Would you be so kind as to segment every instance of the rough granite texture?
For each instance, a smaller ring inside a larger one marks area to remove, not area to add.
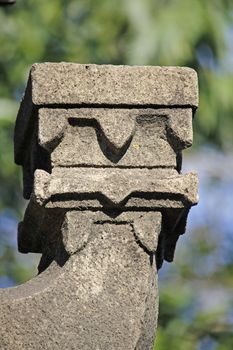
[[[25,147],[21,144],[25,140],[27,132],[30,131],[30,122],[38,109],[43,106],[62,106],[67,105],[67,108],[78,106],[124,106],[137,107],[146,106],[189,107],[195,110],[198,104],[198,95],[197,76],[195,71],[189,68],[184,67],[128,66],[98,65],[88,65],[69,63],[44,63],[33,65],[24,98],[21,105],[16,123],[15,158],[17,164],[21,164],[19,152]]]
[[[68,63],[44,63],[33,65],[31,72],[32,86],[32,101],[34,105],[42,106],[42,105],[65,104],[69,105],[74,104],[107,104],[113,105],[117,104],[124,105],[177,105],[197,107],[198,102],[197,87],[197,79],[196,72],[190,68],[182,67],[130,66],[96,65],[92,64],[88,65]]]
[[[197,203],[197,176],[194,172],[184,175],[180,175],[174,170],[167,171],[163,168],[159,173],[158,169],[129,169],[125,168],[121,169],[117,168],[87,168],[73,168],[55,167],[50,175],[42,170],[36,170],[35,175],[34,195],[38,204],[47,207],[60,207],[64,208],[64,203],[62,199],[69,201],[75,200],[77,207],[85,209],[90,199],[90,206],[93,199],[100,202],[95,206],[99,209],[105,207],[110,209],[119,208],[123,209],[129,207],[134,210],[139,207],[152,207],[152,200],[157,201],[157,206],[167,207],[163,200],[170,200],[168,207],[183,207],[184,205],[191,206]],[[85,207],[82,203],[85,197]],[[160,202],[164,203],[161,206]],[[133,202],[132,198],[135,198]]]
[[[198,202],[197,176],[194,172],[183,175],[181,171],[182,161],[181,151],[192,145],[192,121],[198,98],[196,73],[189,68],[169,67],[144,67],[84,65],[67,63],[34,64],[31,71],[25,95],[18,114],[15,130],[15,161],[23,167],[24,197],[30,200],[23,219],[18,228],[18,248],[21,253],[33,252],[43,254],[38,268],[39,275],[23,285],[0,291],[0,348],[6,350],[43,349],[66,350],[152,350],[158,315],[157,269],[162,266],[163,260],[172,261],[178,237],[184,233],[189,209]]]
[[[90,227],[88,220],[95,219],[95,213],[89,213],[71,212],[63,229],[69,236],[70,242],[64,237],[65,249],[73,253],[64,266],[59,268],[59,264],[52,263],[46,271],[31,281],[22,286],[17,287],[17,294],[14,289],[1,291],[0,296],[1,313],[0,318],[1,322],[0,335],[2,349],[34,349],[38,350],[51,349],[88,349],[148,349],[137,345],[143,342],[150,345],[153,340],[157,317],[158,294],[156,285],[157,275],[154,253],[147,254],[143,248],[139,246],[135,238],[134,231],[131,223],[127,224],[125,220],[116,223],[107,216],[100,221]],[[84,244],[83,248],[75,246],[77,240],[91,230],[88,244]],[[73,237],[73,231],[75,226],[76,237]],[[158,231],[153,233],[158,236]]]

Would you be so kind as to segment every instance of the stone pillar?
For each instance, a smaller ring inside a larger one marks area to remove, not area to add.
[[[19,224],[18,237],[19,250],[23,253],[33,252],[42,254],[38,276],[21,286],[0,291],[0,338],[4,350],[36,349],[121,350],[151,350],[153,346],[158,310],[157,269],[161,267],[163,260],[172,261],[177,240],[184,231],[189,208],[197,203],[197,177],[195,173],[181,174],[181,150],[192,145],[192,120],[198,100],[196,72],[188,68],[143,67],[86,65],[63,63],[34,64],[31,71],[25,95],[18,114],[15,131],[15,162],[23,167],[24,195],[29,201],[23,222]]]

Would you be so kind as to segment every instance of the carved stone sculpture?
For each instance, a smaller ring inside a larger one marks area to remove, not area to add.
[[[19,224],[18,237],[19,250],[23,253],[33,252],[42,254],[38,276],[21,286],[0,291],[0,339],[4,350],[29,349],[132,350],[150,350],[153,346],[158,310],[157,269],[161,267],[163,260],[172,261],[177,240],[184,231],[189,208],[197,203],[197,177],[195,173],[181,175],[181,150],[192,145],[192,120],[198,101],[196,72],[188,68],[109,66],[46,63],[33,65],[26,92],[17,117],[15,132],[15,162],[23,167],[24,195],[29,201],[23,222]]]

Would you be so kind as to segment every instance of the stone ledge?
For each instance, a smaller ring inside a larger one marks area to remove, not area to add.
[[[153,208],[166,207],[181,208],[185,206],[191,206],[196,204],[198,200],[197,191],[197,176],[194,172],[183,175],[179,175],[175,170],[157,169],[135,169],[87,168],[69,168],[54,168],[51,175],[42,170],[36,170],[35,174],[34,191],[37,203],[48,208],[73,207],[86,209],[87,207],[91,206],[101,209],[104,203],[105,208],[132,208],[148,207]]]
[[[31,70],[32,94],[32,101],[35,106],[67,104],[70,105],[96,104],[101,105],[134,105],[187,106],[197,107],[198,103],[198,97],[197,76],[195,70],[185,67],[133,66],[96,65],[92,64],[88,65],[69,63],[44,63],[42,64],[34,64]]]

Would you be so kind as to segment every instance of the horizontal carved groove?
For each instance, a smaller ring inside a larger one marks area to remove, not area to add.
[[[175,105],[171,105],[155,104],[157,105],[151,104],[145,104],[141,105],[133,104],[130,105],[126,104],[44,104],[42,105],[34,105],[33,107],[37,109],[44,108],[57,109],[55,108],[64,109],[85,108],[99,108],[116,109],[114,108],[121,109],[147,109],[151,108],[155,109],[159,109],[168,108],[166,109],[183,108],[181,109],[192,108],[194,111],[198,108],[190,104],[184,105],[179,105],[173,104]]]
[[[107,224],[118,225],[124,225],[131,224],[131,221],[124,220],[118,221],[114,221],[114,219],[110,220],[111,219],[106,220],[108,219],[104,220],[99,220],[94,222],[94,224],[99,225]]]
[[[135,192],[132,192],[118,203],[113,202],[107,197],[103,194],[99,192],[89,193],[68,193],[58,194],[52,195],[49,201],[54,202],[77,201],[94,200],[98,200],[103,207],[123,207],[131,197],[136,198],[140,198],[146,200],[166,200],[177,201],[181,202],[186,206],[191,204],[186,200],[184,196],[180,194],[162,193]]]
[[[175,167],[173,166],[160,165],[156,166],[141,166],[123,165],[100,165],[94,164],[96,165],[82,164],[67,165],[58,164],[60,165],[55,167],[58,168],[66,168],[70,169],[75,168],[103,168],[108,169],[106,168],[113,169],[111,168],[118,169],[118,168],[121,169],[175,169]]]

